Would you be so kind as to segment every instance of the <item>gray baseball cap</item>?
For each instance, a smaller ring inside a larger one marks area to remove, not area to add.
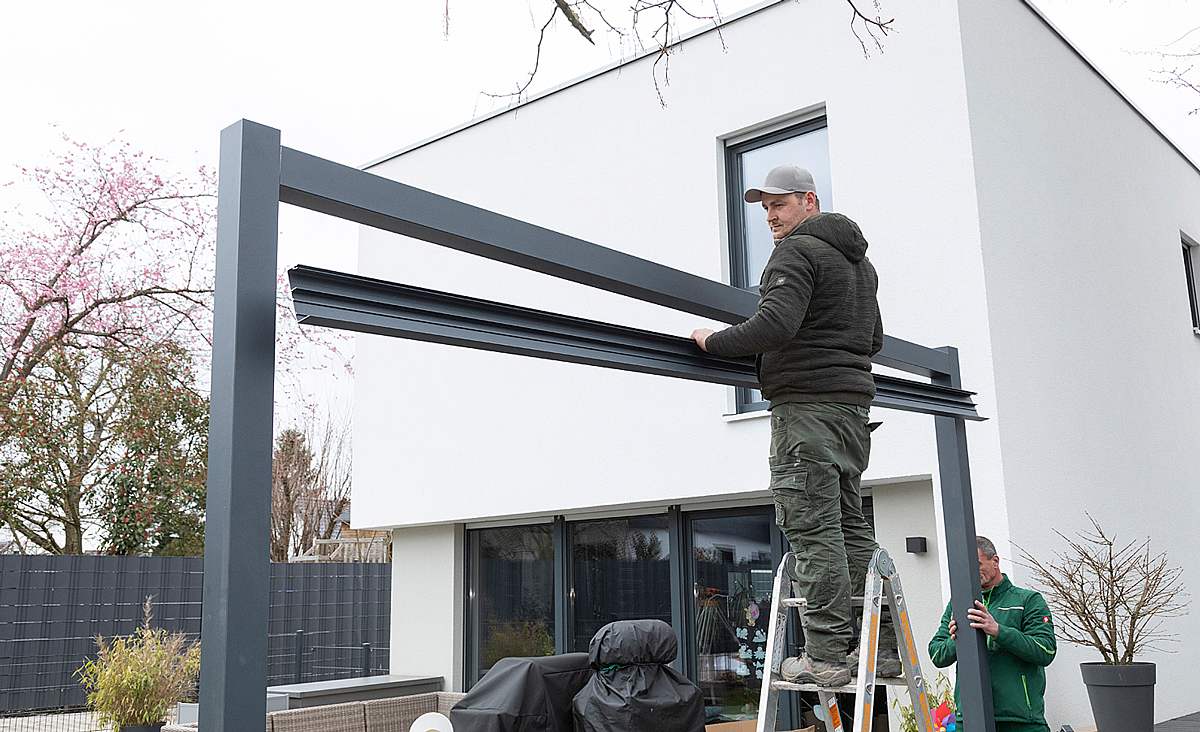
[[[747,189],[744,195],[744,200],[748,203],[757,203],[761,201],[763,194],[769,194],[780,195],[790,193],[816,192],[813,176],[808,170],[796,165],[782,165],[774,168],[767,174],[764,185]]]

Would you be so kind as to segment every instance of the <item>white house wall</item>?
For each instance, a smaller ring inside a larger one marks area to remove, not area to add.
[[[1189,562],[1196,555],[1200,504],[1200,340],[1191,331],[1180,244],[1180,231],[1200,239],[1200,176],[1020,1],[962,0],[962,16],[969,102],[1006,484],[1013,541],[1043,559],[1063,545],[1053,532],[1086,528],[1086,511],[1125,541],[1150,536],[1155,549],[1168,551],[1194,592],[1198,579]],[[1200,612],[1167,624],[1180,638],[1177,654],[1147,653],[1143,659],[1158,663],[1156,716],[1165,719],[1195,710],[1195,669],[1200,663]],[[1096,652],[1060,645],[1059,659],[1049,668],[1050,725],[1086,723],[1090,715],[1077,663],[1100,659]],[[1028,575],[1006,561],[1006,571]]]
[[[665,109],[655,96],[648,59],[606,73],[412,151],[373,169],[380,174],[714,279],[726,278],[722,138],[823,108],[827,114],[835,207],[857,218],[872,244],[870,255],[880,274],[880,298],[887,332],[930,345],[954,344],[961,349],[965,384],[977,392],[982,414],[996,414],[955,2],[941,0],[906,9],[904,32],[888,39],[886,54],[865,58],[849,29],[843,6],[821,0],[779,3],[724,27],[725,50],[715,32],[690,40],[672,57]],[[356,378],[355,518],[374,526],[393,527],[564,512],[632,503],[690,501],[764,489],[768,424],[764,419],[728,420],[729,388],[377,337],[360,337]],[[359,267],[367,275],[684,335],[701,319],[364,228]],[[937,474],[931,419],[922,415],[883,412],[868,478]],[[1006,526],[996,420],[969,427],[974,482],[982,527],[1005,540]]]
[[[937,522],[934,511],[933,487],[930,481],[916,481],[877,486],[872,491],[877,541],[888,548],[900,574],[918,653],[926,679],[932,684],[937,672],[933,667],[928,654],[928,641],[936,631],[945,603],[940,593],[928,590],[938,587],[943,571],[939,557],[943,555],[942,545],[937,533]],[[910,553],[905,550],[907,537],[926,537],[928,550],[924,553]],[[889,708],[894,729],[900,729],[895,709]]]
[[[463,686],[463,641],[464,637],[463,556],[464,540],[462,526],[440,525],[414,528],[393,532],[393,549],[389,654],[390,669],[397,674],[443,677],[444,690],[461,690]]]

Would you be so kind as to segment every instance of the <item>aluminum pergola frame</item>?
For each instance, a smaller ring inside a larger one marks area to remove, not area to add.
[[[259,726],[265,714],[267,632],[270,580],[269,542],[278,224],[279,203],[286,203],[726,323],[738,323],[755,313],[757,295],[282,146],[279,130],[242,119],[221,133],[203,610],[204,647],[200,689],[200,728],[208,732],[239,732]],[[753,366],[743,359],[721,359],[699,353],[686,339],[312,268],[298,268],[291,273],[298,318],[312,324],[724,384],[754,386]],[[965,421],[980,419],[961,381],[956,348],[932,348],[887,336],[875,363],[930,379],[928,383],[877,375],[877,406],[928,413],[934,417],[952,604],[959,628],[970,627],[964,612],[980,594]],[[984,634],[960,631],[957,642],[959,695],[969,732],[995,732]]]

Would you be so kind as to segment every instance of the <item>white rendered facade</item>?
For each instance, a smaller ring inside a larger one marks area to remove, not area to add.
[[[940,0],[906,8],[905,31],[889,39],[885,54],[866,59],[847,33],[843,7],[821,0],[770,3],[724,25],[725,50],[714,32],[690,38],[673,57],[665,109],[655,97],[648,58],[609,70],[371,166],[372,172],[712,279],[730,281],[730,230],[725,191],[727,149],[785,126],[825,118],[832,208],[857,220],[870,242],[886,332],[927,345],[959,348],[963,377],[988,421],[968,426],[977,529],[997,542],[1009,574],[1020,584],[1025,574],[1009,562],[1011,540],[1039,555],[1058,545],[1052,530],[1082,528],[1085,509],[1125,537],[1150,535],[1179,562],[1196,549],[1200,501],[1194,490],[1200,467],[1200,340],[1190,330],[1179,251],[1182,234],[1200,240],[1200,174],[1020,0]],[[455,689],[464,685],[464,535],[477,526],[661,512],[671,505],[684,512],[767,503],[767,419],[739,414],[730,388],[370,336],[361,336],[356,352],[354,528],[394,528],[393,671],[442,674]],[[370,229],[362,229],[359,262],[364,275],[681,335],[705,323],[690,316]],[[946,596],[932,419],[922,415],[874,409],[878,420],[869,472],[878,534],[900,563],[924,646]],[[1091,654],[1064,645],[1049,672],[1048,722],[1081,724],[1090,716],[1076,664]],[[1179,654],[1147,656],[1159,664],[1158,717],[1194,711],[1184,670],[1200,661],[1200,649],[1185,642]],[[792,47],[821,62],[814,69],[778,65]],[[1184,638],[1200,635],[1200,614],[1173,623]],[[927,536],[928,555],[905,554],[905,536]],[[429,605],[453,610],[431,622]],[[419,578],[420,602],[406,589]]]

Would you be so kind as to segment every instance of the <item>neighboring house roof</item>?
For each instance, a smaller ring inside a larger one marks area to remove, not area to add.
[[[546,98],[566,89],[616,70],[658,53],[656,48],[602,67],[586,74],[530,96],[507,106],[490,112],[374,159],[362,165],[360,169],[367,170],[499,116]],[[1177,145],[1166,134],[1055,25],[1045,15],[1031,0],[1019,0],[1054,34],[1117,95],[1165,142],[1186,162],[1200,174],[1200,167]],[[765,0],[761,3],[746,8],[723,19],[721,23],[697,29],[680,37],[672,46],[679,45],[694,38],[713,32],[789,0]]]

